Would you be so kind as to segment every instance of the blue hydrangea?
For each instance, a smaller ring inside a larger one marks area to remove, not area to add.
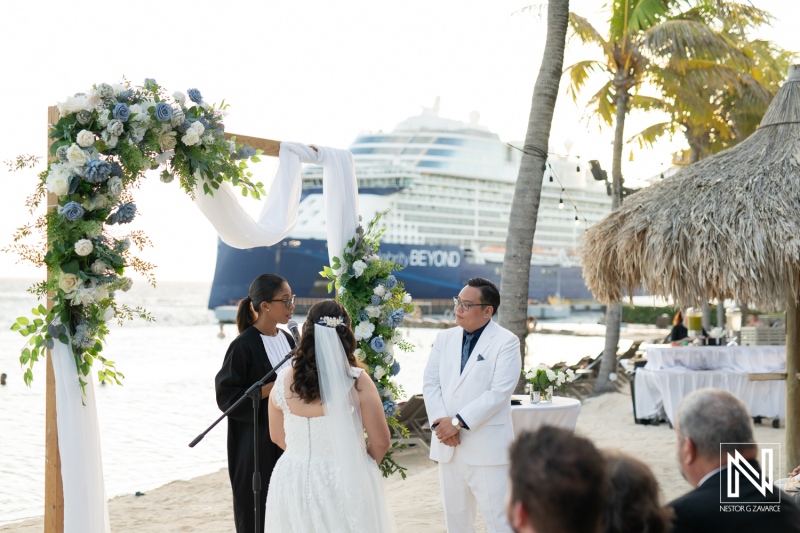
[[[130,118],[131,112],[129,107],[124,103],[117,103],[114,108],[112,114],[114,119],[118,120],[121,122],[126,122]]]
[[[382,303],[382,299],[380,296],[376,295],[373,294],[371,298],[370,302],[372,306],[378,306]]]
[[[397,411],[397,403],[391,400],[383,401],[383,406],[386,418],[387,417],[395,416],[394,415]]]
[[[160,122],[170,122],[173,115],[173,111],[172,107],[168,104],[164,102],[160,102],[155,105],[154,115],[156,119]]]
[[[238,150],[237,154],[240,158],[245,159],[256,155],[256,150],[249,146],[244,146]]]
[[[387,290],[392,290],[397,284],[397,280],[394,275],[390,275],[386,280],[385,285]]]
[[[158,85],[155,79],[149,78],[145,78],[144,83],[144,88],[147,90],[151,91],[155,91],[158,89]]]
[[[70,221],[74,221],[82,218],[85,212],[83,207],[78,203],[74,201],[71,201],[64,205],[61,213],[66,219]]]
[[[101,183],[106,180],[107,180],[110,175],[112,168],[111,164],[105,161],[99,160],[92,160],[87,165],[84,174],[86,181],[95,184]]]
[[[365,322],[369,321],[370,318],[368,314],[365,310],[361,310],[360,312],[359,310],[358,321],[361,322]]]
[[[381,337],[377,336],[372,339],[370,345],[374,351],[378,352],[382,352],[385,350],[386,344],[384,340]]]
[[[176,128],[180,133],[184,133],[189,130],[192,125],[193,122],[189,120],[185,120],[185,121],[176,127]]]
[[[136,212],[136,208],[135,203],[132,202],[128,203],[120,204],[115,212],[107,218],[106,222],[110,224],[122,224],[131,222],[135,216]]]
[[[195,88],[190,88],[187,92],[188,97],[194,102],[198,104],[202,103],[203,99],[201,94],[199,90]]]
[[[121,177],[123,176],[122,168],[120,164],[116,162],[113,162],[109,164],[111,168],[109,174],[110,176]]]
[[[396,328],[403,322],[404,318],[405,311],[402,309],[397,309],[392,311],[389,316],[387,320],[387,324],[392,328]]]
[[[391,372],[392,376],[395,376],[399,374],[400,370],[400,365],[399,363],[395,361],[391,367]]]

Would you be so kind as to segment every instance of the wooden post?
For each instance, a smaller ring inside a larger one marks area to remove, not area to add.
[[[263,155],[275,157],[279,157],[280,141],[265,139],[249,136],[231,133],[225,133],[225,137],[229,139],[232,137],[236,137],[236,143],[247,145],[255,149],[260,149],[264,151]]]
[[[794,379],[786,379],[786,467],[783,472],[788,472],[800,464],[800,380]],[[800,370],[800,316],[794,296],[790,294],[787,299],[786,314],[786,371],[789,376],[795,376]]]
[[[61,461],[58,440],[58,430],[57,423],[55,378],[50,349],[46,351],[46,422],[45,485],[44,533],[64,533],[64,504],[63,487],[61,473]],[[52,160],[49,151],[52,141],[49,137],[49,125],[58,123],[59,117],[58,107],[52,106],[48,108],[48,127],[47,160]],[[55,209],[58,201],[54,194],[47,193],[47,210]],[[48,312],[52,307],[52,301],[48,295],[47,306]],[[47,276],[49,281],[52,274],[48,269]]]

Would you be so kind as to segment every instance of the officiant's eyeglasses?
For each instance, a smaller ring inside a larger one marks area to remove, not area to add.
[[[479,303],[481,304],[469,303],[465,303],[461,301],[458,297],[453,297],[454,307],[461,309],[463,311],[469,311],[472,307],[479,306],[487,306],[491,304],[487,304]]]
[[[270,300],[269,302],[283,302],[286,308],[289,308],[294,305],[296,295],[292,295],[290,298],[274,300]]]

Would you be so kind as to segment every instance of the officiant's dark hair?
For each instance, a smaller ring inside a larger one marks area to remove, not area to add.
[[[297,394],[305,403],[309,403],[320,398],[317,362],[316,363],[314,327],[322,317],[342,317],[343,323],[335,328],[341,341],[348,361],[351,367],[362,367],[354,356],[354,352],[357,346],[357,341],[352,330],[350,317],[342,304],[331,299],[319,302],[311,307],[303,327],[301,338],[293,360],[293,383],[290,388],[291,392]]]
[[[491,305],[493,309],[493,315],[496,314],[500,305],[500,294],[496,285],[490,280],[483,278],[472,278],[468,280],[467,285],[469,286],[478,288],[481,292],[481,303]]]
[[[269,273],[265,273],[254,279],[249,288],[248,295],[238,303],[238,308],[236,318],[236,322],[239,333],[243,332],[254,323],[255,319],[253,309],[258,310],[261,303],[267,301],[273,300],[275,296],[287,282],[284,278],[278,275]]]

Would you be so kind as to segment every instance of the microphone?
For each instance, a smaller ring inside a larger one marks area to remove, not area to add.
[[[293,337],[295,343],[295,347],[299,345],[299,333],[298,324],[295,320],[290,320],[287,325],[289,331]]]

